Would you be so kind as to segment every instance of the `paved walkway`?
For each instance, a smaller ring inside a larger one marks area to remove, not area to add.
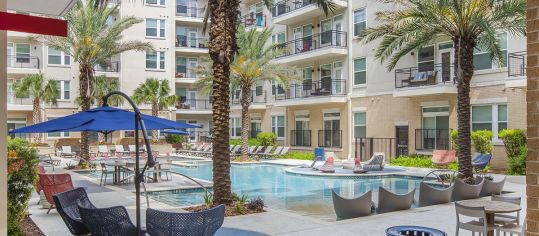
[[[273,209],[269,205],[266,213],[225,218],[224,226],[217,232],[217,236],[246,235],[303,235],[307,236],[322,235],[362,235],[369,236],[384,235],[385,229],[392,226],[410,224],[431,227],[446,231],[450,235],[455,235],[455,214],[453,204],[439,205],[414,209],[335,222],[328,222],[309,217]],[[99,207],[105,207],[117,205],[125,205],[134,222],[135,208],[134,195],[131,190],[124,187],[108,186],[100,186],[97,180],[78,174],[72,174],[75,186],[87,187],[90,199]],[[57,212],[53,210],[47,215],[46,210],[37,205],[38,196],[34,194],[31,201],[29,210],[34,221],[46,235],[71,235],[68,231]],[[526,210],[524,177],[509,177],[504,189],[515,193],[511,194],[524,197],[522,207]],[[166,209],[170,211],[182,211],[182,210],[150,199],[150,207],[160,209]],[[174,176],[174,185],[188,187],[193,184],[181,176]],[[461,231],[461,235],[472,235],[468,232]],[[60,168],[56,168],[56,172],[64,172]],[[426,170],[411,170],[420,173]],[[145,199],[143,199],[143,208],[145,208]],[[145,221],[143,213],[141,222]]]

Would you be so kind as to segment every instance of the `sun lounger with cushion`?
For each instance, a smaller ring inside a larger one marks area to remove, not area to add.
[[[73,153],[71,146],[62,146],[60,152],[60,156],[63,157],[73,157],[77,154],[74,152]]]

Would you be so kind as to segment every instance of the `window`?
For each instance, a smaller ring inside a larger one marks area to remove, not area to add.
[[[278,139],[284,139],[285,135],[285,116],[281,115],[275,115],[277,116],[272,116],[272,132],[275,133]]]
[[[285,33],[283,32],[279,32],[281,33],[273,34],[272,37],[272,44],[280,44],[285,43],[286,39]]]
[[[476,105],[472,106],[472,131],[483,130],[489,130],[493,132],[494,139],[497,139],[499,132],[504,129],[507,129],[508,118],[507,111],[507,104],[490,104],[488,105]]]
[[[230,136],[235,137],[240,137],[241,135],[241,120],[239,117],[235,117],[230,119]]]
[[[146,69],[157,69],[164,70],[165,68],[165,52],[159,51],[147,51],[146,54]]]
[[[70,81],[55,81],[59,92],[57,99],[60,99],[65,100],[70,99]]]
[[[153,5],[157,5],[164,6],[165,4],[165,0],[146,0],[146,2],[145,0],[146,4]]]
[[[64,53],[64,52],[51,47],[48,47],[48,64],[59,65],[70,65],[70,56]]]
[[[29,63],[30,61],[30,45],[28,44],[16,44],[16,48],[15,46],[16,52],[16,61],[20,63]]]
[[[354,138],[362,138],[366,137],[366,113],[364,112],[354,112]]]
[[[58,138],[69,137],[70,133],[68,132],[51,132],[53,133],[48,133],[48,138]],[[56,117],[48,117],[47,120],[49,120],[49,121],[58,118]]]
[[[501,65],[501,66],[494,62],[493,59],[488,51],[480,48],[480,46],[476,47],[474,50],[473,65],[474,63],[474,70],[478,70],[491,69],[501,67],[506,67],[507,65],[507,33],[499,33],[498,36],[499,44],[502,51],[502,53],[504,60]]]
[[[284,94],[284,88],[274,80],[271,80],[272,90],[272,95],[279,94]]]
[[[366,10],[364,7],[363,9],[359,9],[354,11],[354,36],[357,36],[363,32],[366,28]]]
[[[366,58],[359,58],[354,60],[354,85],[359,85],[366,84]]]
[[[194,69],[198,66],[198,62],[197,58],[176,57],[176,78],[195,78],[196,76],[193,70]]]
[[[14,129],[16,129],[21,128],[26,126],[26,118],[7,118],[7,130],[10,131]],[[27,134],[23,134],[19,133],[17,134],[10,134],[8,135],[12,138],[20,138],[25,139],[27,136]]]
[[[418,61],[417,65],[418,69],[419,72],[432,71],[434,70],[434,46],[426,46],[428,47],[423,47],[419,49],[418,50]]]
[[[146,36],[153,37],[161,37],[161,38],[165,37],[165,20],[153,19],[146,19]]]

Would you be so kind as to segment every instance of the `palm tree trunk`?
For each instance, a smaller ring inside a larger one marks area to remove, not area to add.
[[[248,159],[248,152],[249,126],[250,120],[249,109],[248,111],[251,101],[251,85],[247,83],[241,85],[242,94],[241,95],[241,101],[240,101],[242,108],[241,115],[242,119],[241,144],[241,151],[240,160],[244,160]]]
[[[459,174],[461,179],[468,183],[473,183],[473,169],[471,161],[471,140],[470,136],[471,132],[470,121],[471,114],[470,105],[470,82],[474,73],[473,62],[473,52],[475,45],[475,40],[470,38],[466,39],[461,39],[459,45],[459,40],[454,40],[455,50],[455,59],[454,59],[456,67],[455,71],[458,83],[457,87],[458,91],[457,96],[457,110],[458,132],[458,136],[457,141],[459,149],[458,154]]]
[[[152,105],[152,116],[158,117],[158,113],[159,109],[158,108],[158,104],[155,102],[153,102]],[[152,138],[153,140],[157,140],[159,139],[158,135],[158,131],[157,130],[153,130],[152,133]]]
[[[37,124],[41,122],[41,118],[40,99],[38,98],[34,98],[33,101],[33,107],[32,118],[33,124]],[[41,141],[41,134],[39,133],[34,133],[36,134],[32,134],[33,142],[36,143],[40,143]]]
[[[84,64],[79,64],[79,95],[81,99],[81,110],[84,111],[89,110],[91,105],[91,96],[93,88],[93,77],[94,73],[92,65]],[[89,153],[89,139],[88,132],[81,132],[81,140],[80,138],[81,145],[80,149],[81,162],[89,162],[90,158]]]
[[[212,114],[214,135],[213,140],[213,187],[214,193],[213,204],[232,204],[232,199],[230,173],[229,131],[230,93],[229,87],[230,79],[230,65],[234,58],[234,55],[237,50],[236,40],[235,36],[236,32],[236,27],[239,16],[239,0],[209,0],[208,3],[211,20],[209,34],[210,38],[209,49],[209,53],[213,63],[212,69],[214,77],[212,95],[213,95]]]

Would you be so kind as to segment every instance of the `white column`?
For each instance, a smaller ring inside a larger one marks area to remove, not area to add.
[[[0,112],[0,235],[7,235],[7,159],[7,149],[6,145],[7,131],[7,112]],[[7,32],[2,30],[0,33],[0,111],[7,111]],[[6,12],[7,0],[0,0],[0,11]]]

